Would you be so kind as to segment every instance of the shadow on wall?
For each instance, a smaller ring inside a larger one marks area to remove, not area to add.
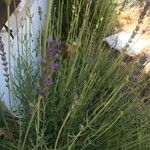
[[[6,22],[7,20],[7,8],[5,3],[1,0],[0,3],[0,31]],[[10,13],[11,15],[14,11],[16,6],[18,6],[20,0],[15,0],[15,4],[13,3],[11,3],[10,9]]]

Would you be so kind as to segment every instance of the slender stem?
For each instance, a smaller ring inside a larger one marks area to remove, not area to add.
[[[60,129],[57,136],[54,148],[54,150],[57,150],[57,147],[60,136],[64,127],[70,116],[71,112],[72,111],[69,111]]]
[[[37,106],[38,104],[37,111],[37,131],[36,132],[37,136],[36,141],[36,145],[38,145],[38,144],[40,137],[39,139],[40,129],[40,121],[41,115],[40,111],[41,101],[38,101],[38,102]]]
[[[51,13],[53,2],[53,0],[49,0],[48,3],[48,5],[46,17],[46,22],[44,36],[44,41],[43,50],[43,54],[42,52],[43,56],[42,54],[43,58],[44,58],[46,54],[46,49],[47,39],[49,27],[51,19]]]
[[[74,144],[78,138],[84,130],[83,130],[79,132],[75,137],[72,143],[70,143],[72,144],[68,146],[68,150],[71,150]]]
[[[9,65],[9,75],[11,79],[11,61],[10,54],[11,56],[10,51],[10,23],[9,19],[10,15],[10,4],[7,4],[7,13],[8,27],[8,55],[9,59],[8,57]],[[11,100],[10,96],[10,93],[11,83],[10,86],[8,89],[9,99],[9,104],[11,110],[12,108]]]
[[[40,95],[38,98],[38,101],[34,111],[33,112],[30,120],[29,123],[28,127],[26,131],[24,139],[21,150],[24,150],[24,148],[28,135],[33,121],[39,107],[40,103],[42,99],[42,98]]]

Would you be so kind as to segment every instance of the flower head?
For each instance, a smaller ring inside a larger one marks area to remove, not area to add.
[[[59,64],[56,62],[59,62],[59,59],[58,59],[61,53],[61,51],[60,50],[65,47],[66,44],[55,40],[51,37],[48,37],[47,40],[47,51],[45,57],[41,60],[39,60],[40,66],[41,64],[41,74],[39,80],[39,84],[37,88],[36,87],[36,91],[37,95],[44,96],[46,96],[48,91],[48,87],[53,84],[52,77],[53,79],[53,73],[59,68]]]

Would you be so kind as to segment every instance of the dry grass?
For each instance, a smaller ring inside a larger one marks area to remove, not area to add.
[[[119,15],[118,20],[118,26],[119,28],[117,29],[129,32],[133,30],[138,23],[138,19],[143,9],[144,3],[143,5],[139,5],[135,7],[125,10]],[[150,14],[149,11],[143,21],[143,23],[140,27],[140,29],[138,33],[138,34],[142,34],[142,37],[145,39],[149,39],[150,37]]]
[[[118,22],[116,27],[116,31],[117,33],[122,31],[127,32],[128,32],[132,33],[137,25],[138,24],[138,20],[143,10],[145,5],[146,5],[146,0],[139,0],[139,1],[136,6],[132,7],[127,7],[123,9],[123,10],[118,17]],[[144,18],[139,30],[136,35],[136,37],[139,37],[150,42],[150,10],[148,10]],[[142,58],[146,56],[146,57],[150,57],[150,45],[144,49],[139,54],[135,56],[136,60],[137,58]],[[150,63],[146,63],[148,64],[145,64],[144,71],[146,74],[150,72]]]

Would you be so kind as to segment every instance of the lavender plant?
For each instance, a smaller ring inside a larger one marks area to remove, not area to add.
[[[9,137],[14,138],[15,138],[18,134],[17,128],[18,130],[18,124],[17,119],[13,113],[12,115],[12,113],[7,107],[4,103],[0,97],[0,119],[1,123],[0,127],[5,129],[7,134],[9,134]],[[6,57],[6,53],[4,49],[4,45],[2,41],[2,39],[0,36],[0,52],[3,68],[3,69],[5,73],[3,74],[5,78],[6,86],[8,89],[9,91],[10,89],[10,85],[9,81],[10,81],[8,70],[8,63]],[[13,126],[11,125],[12,123],[13,125]]]
[[[6,52],[4,50],[4,45],[0,36],[0,50],[1,54],[0,52],[3,68],[3,69],[5,73],[3,74],[5,78],[6,83],[6,87],[9,88],[10,87],[9,80],[8,66],[8,63],[6,57]]]
[[[40,60],[39,66],[36,72],[32,69],[32,60],[21,59],[22,69],[23,75],[18,74],[17,78],[19,82],[15,83],[16,91],[15,95],[20,101],[22,106],[18,107],[19,114],[22,118],[20,124],[20,134],[17,139],[16,143],[6,142],[0,142],[2,147],[8,149],[24,149],[59,150],[74,150],[97,150],[101,149],[105,150],[132,149],[149,149],[150,137],[149,122],[150,124],[149,110],[143,102],[145,98],[141,96],[141,92],[149,82],[149,78],[143,78],[142,80],[134,82],[129,79],[134,64],[127,64],[126,66],[120,67],[123,59],[122,55],[114,58],[111,54],[107,46],[102,43],[102,37],[109,33],[113,27],[115,21],[116,11],[115,13],[116,3],[111,0],[84,1],[66,0],[61,0],[54,3],[56,10],[56,14],[52,13],[55,18],[48,18],[46,25],[46,32],[43,40],[41,35],[39,41],[38,56]],[[48,17],[52,11],[51,5],[48,5]],[[30,111],[23,111],[26,107]]]

